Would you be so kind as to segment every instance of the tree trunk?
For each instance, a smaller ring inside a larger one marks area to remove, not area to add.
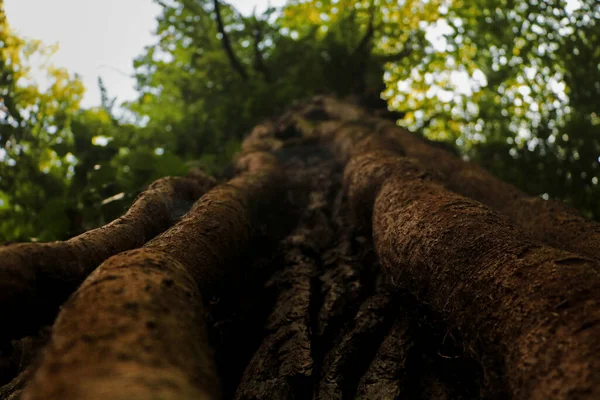
[[[0,280],[2,321],[11,328],[3,337],[5,386],[0,389],[0,399],[148,399],[384,399],[407,398],[440,399],[595,399],[600,397],[600,281],[598,263],[598,224],[580,218],[569,209],[531,198],[474,165],[387,122],[381,115],[347,102],[322,97],[291,108],[285,115],[257,126],[245,140],[229,181],[211,189],[183,216],[168,205],[166,223],[96,257],[89,249],[104,248],[105,239],[90,247],[69,244],[13,245],[1,248],[0,278],[25,270],[29,279]],[[43,332],[29,339],[7,342],[40,327],[71,291],[52,327],[52,334],[43,350],[15,367],[22,343],[33,343],[31,354],[47,342]],[[91,259],[66,286],[54,290],[53,282],[80,260]],[[152,211],[134,205],[124,220],[133,226],[142,226]],[[48,248],[70,246],[65,256],[57,257]],[[22,318],[8,308],[15,306],[33,312]],[[46,298],[48,302],[44,318],[36,311]],[[170,191],[166,198],[176,198],[186,189]],[[183,198],[199,196],[196,190]]]

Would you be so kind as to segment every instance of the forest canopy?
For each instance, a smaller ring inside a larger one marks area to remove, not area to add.
[[[10,28],[10,19],[0,7],[0,242],[57,240],[70,237],[110,221],[123,212],[141,190],[158,177],[184,174],[197,167],[216,175],[226,167],[249,129],[264,119],[279,114],[291,104],[318,94],[359,97],[366,107],[378,108],[386,105],[399,124],[455,150],[532,195],[564,200],[594,219],[600,218],[599,194],[600,132],[600,3],[595,0],[368,0],[290,0],[285,6],[246,16],[220,0],[155,0],[162,7],[153,43],[133,61],[139,97],[134,101],[117,105],[100,80],[102,107],[84,109],[79,104],[85,89],[77,75],[51,65],[53,47],[17,36]],[[41,87],[30,78],[34,59],[41,60],[50,84]]]

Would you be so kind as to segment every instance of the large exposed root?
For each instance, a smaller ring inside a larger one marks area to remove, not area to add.
[[[389,121],[375,117],[354,105],[329,98],[317,98],[313,107],[322,107],[331,118],[337,118],[360,126],[369,123],[376,127],[376,133],[373,129],[368,133],[364,133],[364,137],[381,137],[380,141],[388,141],[387,149],[398,149],[408,157],[416,159],[425,167],[435,170],[441,174],[443,183],[446,187],[465,196],[481,202],[504,214],[538,239],[550,245],[600,260],[600,224],[583,218],[578,212],[562,203],[529,196],[513,186],[498,179],[477,165],[462,160],[442,147],[429,143]],[[348,158],[351,154],[347,150],[343,152]],[[346,126],[345,135],[351,129]],[[371,150],[360,146],[362,151]]]
[[[397,284],[410,289],[419,298],[441,312],[454,327],[464,334],[468,346],[479,355],[491,382],[491,390],[501,390],[504,386],[495,379],[508,380],[510,390],[516,398],[545,398],[564,399],[585,393],[588,399],[598,396],[598,359],[592,356],[600,352],[600,281],[595,264],[591,261],[563,251],[545,247],[523,233],[505,218],[476,202],[447,191],[441,185],[424,178],[412,162],[400,158],[390,167],[385,154],[376,157],[371,153],[349,165],[347,175],[350,191],[360,196],[361,188],[372,187],[374,179],[380,182],[373,213],[373,233],[378,256]],[[379,163],[388,163],[387,174],[380,174]],[[498,377],[500,370],[504,376]]]
[[[183,215],[198,198],[214,185],[214,180],[206,176],[197,176],[193,178],[163,178],[153,183],[136,200],[125,215],[103,227],[90,231],[64,242],[15,244],[0,247],[0,318],[3,322],[3,327],[0,331],[0,344],[10,339],[33,333],[44,324],[50,322],[55,315],[59,306],[96,267],[111,256],[126,250],[137,248],[158,234],[166,230]]]
[[[161,396],[166,399],[185,399],[218,398],[219,387],[205,330],[205,314],[202,297],[209,299],[223,287],[226,279],[236,275],[255,233],[253,228],[266,211],[261,199],[272,199],[270,205],[275,206],[285,198],[285,186],[277,170],[275,161],[255,164],[249,171],[207,193],[180,222],[142,248],[114,256],[100,266],[84,283],[62,309],[53,329],[52,339],[34,379],[23,395],[23,399],[95,399],[114,398],[131,399]]]

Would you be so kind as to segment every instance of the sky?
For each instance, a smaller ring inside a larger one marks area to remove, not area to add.
[[[155,20],[161,9],[151,0],[5,0],[6,14],[10,25],[19,35],[33,39],[40,39],[47,44],[59,44],[59,49],[52,59],[52,63],[58,67],[64,67],[82,77],[86,90],[82,105],[86,108],[100,104],[100,95],[97,84],[98,76],[101,76],[111,96],[116,96],[118,103],[136,98],[134,84],[132,63],[134,58],[142,53],[144,46],[151,44],[155,41],[152,33],[157,25]],[[258,12],[269,5],[281,5],[284,0],[229,0],[240,12],[248,14],[256,7]],[[36,80],[44,81],[39,75]]]

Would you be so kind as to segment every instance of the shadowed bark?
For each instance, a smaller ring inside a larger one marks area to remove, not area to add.
[[[382,288],[363,303],[355,316],[349,331],[342,334],[324,359],[322,377],[319,384],[315,398],[320,399],[337,399],[352,398],[359,380],[377,349],[376,344],[380,342],[387,327],[386,323],[390,318],[386,316],[391,308],[391,295],[386,289]]]
[[[236,399],[277,399],[292,398],[294,393],[300,392],[306,387],[312,374],[313,364],[311,353],[310,320],[310,305],[312,280],[316,272],[315,260],[307,256],[297,246],[293,246],[286,252],[284,270],[275,278],[276,282],[271,283],[285,287],[278,296],[273,310],[265,326],[265,338],[249,363],[236,393]]]
[[[395,399],[404,395],[408,395],[408,359],[414,343],[409,321],[401,317],[394,324],[380,346],[372,362],[360,381],[358,387],[355,399]]]
[[[29,366],[16,377],[8,383],[0,388],[0,399],[5,400],[15,400],[19,399],[24,388],[28,384],[34,370],[34,366]]]

